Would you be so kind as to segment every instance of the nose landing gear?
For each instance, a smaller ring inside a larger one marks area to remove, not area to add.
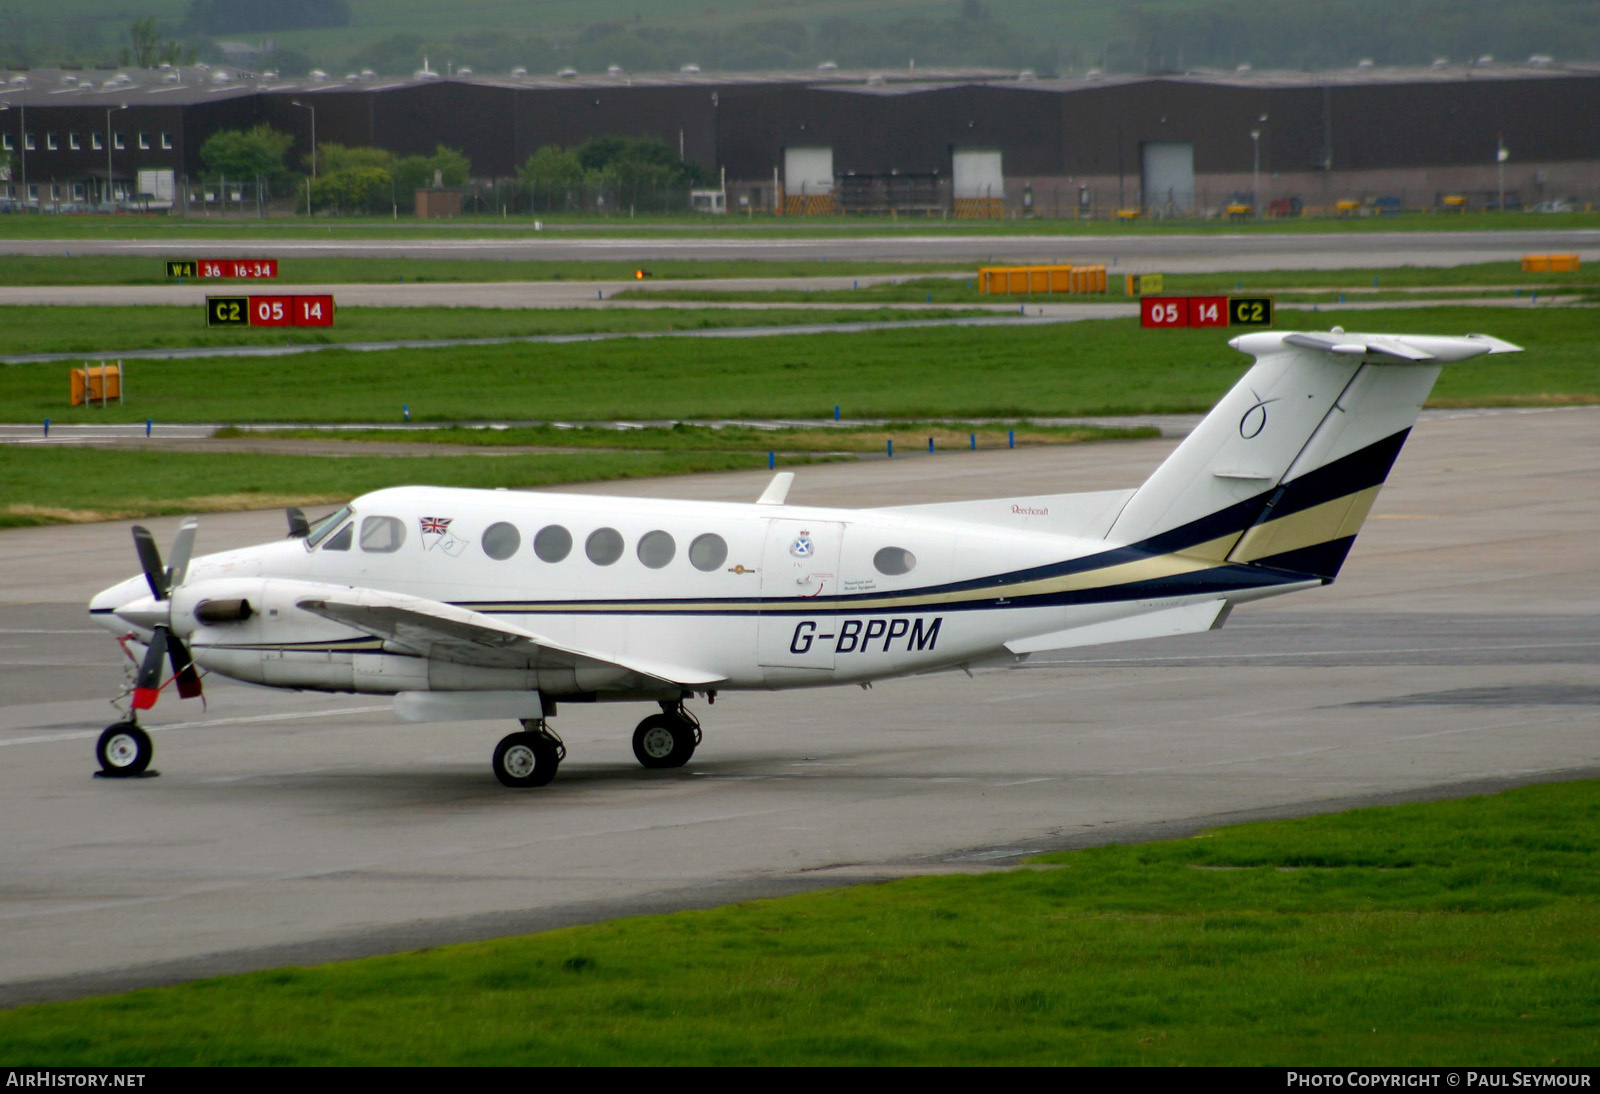
[[[101,767],[97,775],[101,777],[131,777],[145,773],[153,757],[153,747],[149,734],[131,720],[114,724],[105,729],[97,742],[96,755]]]

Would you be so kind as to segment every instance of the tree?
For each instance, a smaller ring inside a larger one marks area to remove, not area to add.
[[[197,51],[161,34],[155,17],[146,17],[134,20],[129,32],[129,45],[123,47],[120,56],[121,64],[144,68],[152,68],[164,63],[176,65],[193,64]]]
[[[359,167],[372,167],[387,170],[395,157],[386,150],[369,147],[350,147],[334,142],[328,142],[317,145],[318,174],[328,175]],[[305,160],[309,172],[310,160],[309,155]]]
[[[293,141],[293,136],[274,130],[264,123],[247,131],[235,130],[220,130],[207,139],[200,149],[201,159],[211,174],[244,179],[262,176],[270,180],[279,180],[285,175],[284,158]]]
[[[333,210],[343,213],[383,211],[388,208],[392,187],[392,177],[386,168],[367,165],[347,167],[332,173],[325,173],[312,182],[312,198],[317,210]]]
[[[433,156],[408,156],[394,160],[389,167],[393,181],[396,203],[405,209],[414,206],[414,191],[431,187],[437,174],[443,186],[456,187],[464,185],[471,176],[471,161],[458,150],[438,145]]]

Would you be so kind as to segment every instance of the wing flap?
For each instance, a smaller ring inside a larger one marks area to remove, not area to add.
[[[682,687],[699,687],[722,682],[719,674],[566,645],[490,616],[437,601],[365,589],[352,589],[348,598],[311,597],[296,602],[299,608],[383,640],[398,650],[424,657],[486,667],[527,669],[622,670],[654,681]]]

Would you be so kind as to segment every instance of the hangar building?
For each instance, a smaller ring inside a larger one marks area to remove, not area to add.
[[[493,76],[425,71],[404,80],[365,75],[293,79],[204,67],[94,72],[51,70],[0,74],[0,150],[13,153],[11,178],[0,180],[0,200],[65,211],[136,195],[184,204],[201,174],[200,146],[215,131],[265,122],[296,137],[290,161],[298,163],[316,140],[428,155],[438,143],[462,149],[482,179],[509,179],[536,148],[606,135],[651,136],[724,177],[729,211],[864,212],[941,216],[1076,215],[1215,216],[1240,201],[1264,211],[1335,210],[1342,201],[1365,209],[1495,207],[1503,188],[1508,206],[1565,200],[1600,203],[1600,67],[1539,63],[1357,69],[1327,73],[1193,73],[1152,76],[1102,75],[1045,79],[983,71],[871,73]]]

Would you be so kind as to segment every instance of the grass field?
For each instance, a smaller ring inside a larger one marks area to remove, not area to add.
[[[1595,1066],[1600,1048],[1600,783],[1572,781],[1481,797],[1218,829],[1177,841],[1045,855],[1034,868],[966,877],[923,878],[311,968],[290,969],[0,1013],[0,1058],[16,1066],[552,1064],[1014,1064]]]
[[[1005,448],[1011,440],[1005,427],[923,422],[900,426],[812,430],[770,430],[681,426],[668,429],[462,429],[402,431],[271,431],[265,436],[343,442],[346,450],[331,458],[325,445],[304,455],[263,452],[191,451],[0,446],[0,528],[341,502],[370,489],[411,484],[524,489],[558,484],[766,467],[771,452],[786,468],[846,453],[882,453],[891,439],[902,454],[925,451],[929,437],[944,452],[968,450],[974,437],[983,449]],[[1018,427],[1015,431],[1017,445],[1062,444],[1153,436],[1156,430]],[[414,456],[373,455],[363,442],[414,443]],[[428,451],[437,445],[496,446],[490,457]],[[221,431],[227,436],[261,436],[234,429]],[[538,451],[510,452],[515,445]]]
[[[273,284],[432,283],[538,281],[632,281],[641,270],[658,279],[791,278],[796,277],[898,275],[924,271],[967,270],[971,263],[913,261],[897,262],[752,260],[580,261],[554,261],[291,257],[280,259],[277,280],[268,283],[231,280],[187,280],[189,284],[203,284],[219,294],[233,290],[264,292]],[[0,264],[0,286],[67,285],[142,285],[178,283],[166,276],[164,259],[159,257],[80,255],[68,257],[13,255]]]
[[[111,306],[100,308],[49,306],[0,306],[0,351],[6,355],[125,352],[132,358],[145,349],[439,340],[600,333],[628,333],[764,326],[900,321],[989,314],[972,307],[913,312],[890,307],[857,309],[609,308],[524,309],[441,307],[338,307],[336,325],[329,328],[257,327],[207,327],[204,306]],[[533,352],[523,346],[515,351],[524,355]]]
[[[934,328],[746,339],[677,339],[353,353],[339,350],[277,359],[202,359],[142,363],[133,374],[125,406],[67,408],[68,364],[0,365],[0,419],[18,422],[144,421],[169,422],[398,422],[404,404],[417,422],[830,417],[837,404],[846,418],[966,419],[1204,411],[1241,375],[1248,361],[1226,346],[1226,331],[1143,331],[1130,319],[1028,327]],[[1483,331],[1525,346],[1528,352],[1473,361],[1447,369],[1433,395],[1433,405],[1537,405],[1600,402],[1600,371],[1594,367],[1594,312],[1584,309],[1501,310],[1433,308],[1378,315],[1333,309],[1289,320],[1300,326],[1448,333]]]
[[[1557,231],[1600,228],[1600,211],[1537,215],[1518,212],[1457,214],[1409,213],[1391,217],[1278,219],[1253,222],[1176,219],[1133,222],[1034,219],[981,221],[926,218],[831,217],[819,218],[713,216],[694,213],[667,217],[559,216],[465,217],[447,222],[398,221],[385,216],[328,218],[274,217],[60,216],[0,216],[0,238],[23,239],[392,239],[504,238],[508,235],[537,235],[536,221],[558,236],[626,236],[686,238],[754,235],[771,238],[815,238],[893,235],[1050,235],[1073,236],[1266,234],[1530,230]]]
[[[1497,262],[1450,267],[1413,267],[1331,270],[1285,270],[1230,273],[1164,275],[1163,294],[1221,294],[1243,292],[1270,292],[1284,300],[1319,300],[1343,292],[1352,300],[1401,299],[1413,294],[1402,290],[1422,288],[1491,297],[1558,293],[1583,295],[1592,301],[1600,291],[1600,270],[1589,268],[1567,273],[1524,274],[1517,262]],[[870,284],[853,289],[825,291],[749,288],[729,290],[695,287],[656,289],[643,285],[618,292],[618,299],[766,303],[915,303],[1096,302],[1124,297],[1124,285],[1118,277],[1109,278],[1107,295],[1032,294],[990,295],[979,293],[975,271],[968,278],[906,278],[895,284]]]
[[[0,445],[0,528],[343,502],[368,490],[411,484],[520,489],[563,483],[595,482],[698,472],[752,469],[767,466],[766,452],[638,451],[543,453],[494,457],[431,455],[415,459],[353,454],[347,457],[221,452],[72,448],[25,449]]]

